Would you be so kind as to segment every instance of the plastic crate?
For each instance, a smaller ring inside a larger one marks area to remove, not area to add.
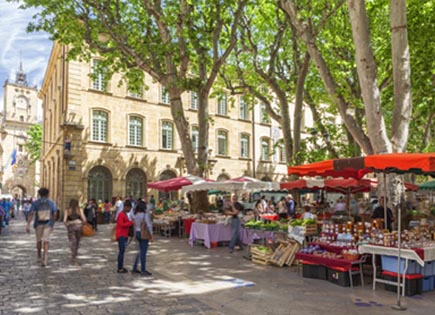
[[[304,278],[308,278],[326,280],[328,279],[328,268],[322,265],[319,265],[315,264],[305,261],[301,261],[302,267],[302,275]]]
[[[435,277],[433,276],[427,276],[422,279],[422,291],[425,292],[434,290],[434,285]]]
[[[348,270],[344,268],[337,267],[331,268],[332,267],[328,268],[328,281],[332,283],[337,284],[344,287],[349,287],[350,285],[349,270]],[[353,286],[357,286],[361,284],[360,277],[359,275],[354,275],[353,279]]]
[[[383,255],[381,258],[382,264],[382,270],[385,271],[397,273],[397,266],[398,258],[394,256],[387,256]],[[421,268],[416,261],[412,260],[408,260],[408,267],[406,271],[406,274],[420,274],[421,272]],[[399,273],[404,273],[405,269],[405,260],[403,257],[400,262],[400,269]]]
[[[405,289],[405,295],[407,296],[411,296],[421,294],[422,292],[423,275],[419,274],[408,274],[404,277],[406,278]],[[386,280],[396,282],[397,280],[397,273],[391,272],[384,272],[386,271],[382,272],[382,278]],[[398,286],[394,285],[385,284],[385,289],[389,291],[397,292],[397,287]]]
[[[429,261],[430,262],[425,262],[425,264],[423,268],[422,269],[421,267],[423,276],[428,277],[426,276],[431,276],[435,274],[434,271],[435,262]]]

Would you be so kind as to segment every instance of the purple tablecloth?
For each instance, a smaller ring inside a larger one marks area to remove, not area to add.
[[[193,222],[191,228],[189,240],[189,244],[192,246],[195,240],[203,240],[206,247],[208,248],[212,247],[210,245],[211,242],[227,241],[231,241],[231,225],[217,224],[208,224]]]

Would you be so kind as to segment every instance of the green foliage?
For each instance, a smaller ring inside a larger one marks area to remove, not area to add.
[[[28,138],[24,146],[29,155],[32,164],[39,160],[40,159],[42,144],[42,126],[41,124],[38,124],[31,126],[27,133]]]

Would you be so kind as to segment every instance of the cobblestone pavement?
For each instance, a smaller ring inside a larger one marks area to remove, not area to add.
[[[151,245],[148,255],[147,269],[153,273],[153,277],[146,278],[133,274],[116,274],[117,245],[109,239],[111,225],[102,225],[94,237],[83,238],[79,253],[80,266],[72,266],[69,261],[70,254],[66,231],[61,223],[56,224],[51,242],[48,268],[37,264],[34,233],[26,234],[23,220],[12,220],[10,227],[6,228],[0,236],[0,314],[58,314],[85,315],[112,314],[116,315],[133,314],[161,314],[174,315],[195,314],[216,315],[297,314],[301,315],[314,314],[397,314],[390,306],[396,303],[396,294],[383,290],[382,285],[374,292],[369,285],[352,289],[338,286],[326,281],[302,278],[294,269],[257,265],[243,258],[243,252],[229,253],[227,248],[221,247],[209,250],[201,246],[189,247],[187,239],[158,237],[155,243]],[[435,307],[435,292],[428,292],[419,296],[402,298],[402,303],[408,309],[400,314],[432,314]],[[136,252],[135,243],[128,246],[124,267],[130,270]]]

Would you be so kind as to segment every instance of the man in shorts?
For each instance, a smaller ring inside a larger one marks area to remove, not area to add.
[[[30,223],[34,217],[34,226],[36,234],[36,240],[37,254],[38,258],[41,262],[41,266],[44,267],[48,264],[48,257],[49,241],[52,230],[55,222],[58,218],[59,212],[54,202],[48,199],[49,191],[47,188],[40,188],[38,192],[40,198],[33,203],[30,209],[28,217],[26,229],[27,233],[31,232],[30,231]],[[42,257],[42,247],[44,250],[44,254]]]

